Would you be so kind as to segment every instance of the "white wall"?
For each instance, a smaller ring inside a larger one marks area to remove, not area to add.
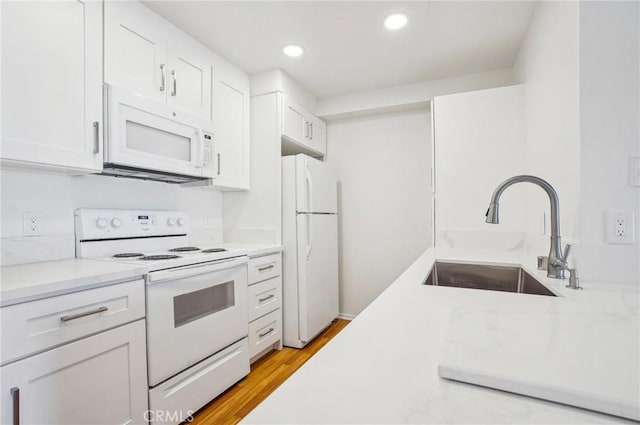
[[[74,209],[79,208],[140,209],[183,210],[188,212],[191,220],[191,238],[195,244],[222,241],[221,196],[218,190],[184,189],[176,185],[104,176],[75,176],[3,169],[0,173],[1,197],[1,241],[2,265],[70,258],[75,257],[74,238]],[[23,237],[23,214],[26,210],[42,212],[42,226],[43,236]]]
[[[430,185],[430,116],[427,110],[419,110],[332,122],[328,126],[328,162],[335,170],[338,181],[339,215],[340,287],[340,312],[349,315],[358,314],[390,284],[419,255],[431,244],[430,235],[431,200]]]
[[[580,100],[581,164],[582,170],[581,193],[581,240],[579,265],[583,278],[640,282],[640,257],[638,223],[640,216],[640,188],[629,186],[629,157],[640,156],[640,3],[636,2],[581,2],[580,11]],[[603,215],[606,209],[636,210],[636,246],[605,245]]]
[[[528,185],[518,184],[505,191],[500,200],[500,225],[494,225],[485,223],[485,212],[489,205],[492,193],[499,184],[508,178],[525,172],[525,133],[523,109],[523,87],[518,85],[438,97],[434,98],[435,132],[435,193],[436,247],[511,249],[522,249],[526,219],[525,195]]]
[[[560,199],[561,231],[563,242],[576,241],[579,235],[580,162],[579,59],[579,2],[539,2],[535,8],[530,25],[514,66],[515,79],[524,84],[524,111],[526,119],[526,173],[541,177],[551,183],[557,191]],[[528,249],[545,256],[549,249],[550,223],[550,209],[547,195],[537,188],[528,188],[527,193],[527,217]],[[541,233],[543,217],[546,219],[545,235]]]
[[[389,112],[399,109],[409,109],[412,105],[417,108],[425,108],[433,97],[442,95],[504,86],[513,84],[512,69],[502,69],[487,72],[405,85],[348,94],[320,99],[318,103],[317,112],[319,116],[327,120],[348,118],[356,116],[364,116],[376,113]]]
[[[635,246],[606,245],[604,213],[607,209],[636,210],[636,220],[640,219],[640,189],[629,186],[629,157],[640,156],[640,110],[638,104],[640,96],[639,47],[640,6],[638,2],[589,1],[585,2],[538,2],[531,23],[514,67],[515,78],[524,84],[527,145],[527,172],[548,179],[557,189],[560,197],[562,234],[565,242],[573,241],[578,245],[571,260],[578,267],[583,281],[594,280],[640,282],[640,252],[637,242]],[[528,248],[540,254],[548,250],[548,229],[545,237],[538,232],[541,212],[548,211],[548,202],[543,193],[528,192]],[[640,235],[636,224],[636,241],[640,242]]]

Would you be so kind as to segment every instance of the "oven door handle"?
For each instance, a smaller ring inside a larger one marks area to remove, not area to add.
[[[181,267],[177,267],[173,269],[151,272],[148,275],[148,284],[154,284],[166,281],[170,281],[220,271],[243,265],[248,263],[248,260],[246,256],[245,256],[224,260],[193,265]]]

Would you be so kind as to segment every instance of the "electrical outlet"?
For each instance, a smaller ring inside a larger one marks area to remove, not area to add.
[[[621,210],[619,211],[607,211],[605,215],[606,219],[606,241],[610,244],[635,244],[635,212],[628,210]]]
[[[23,236],[42,236],[42,213],[38,212],[23,212]]]

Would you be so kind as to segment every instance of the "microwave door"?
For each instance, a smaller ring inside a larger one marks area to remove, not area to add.
[[[202,177],[202,122],[197,118],[172,112],[166,105],[130,94],[123,94],[116,89],[112,89],[120,95],[110,98],[109,121],[109,146],[107,162],[122,165],[198,177]]]

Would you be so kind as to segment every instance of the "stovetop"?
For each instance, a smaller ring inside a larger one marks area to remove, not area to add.
[[[218,247],[175,247],[167,250],[147,252],[119,252],[109,256],[96,258],[101,260],[143,264],[148,267],[150,271],[154,271],[206,262],[215,261],[246,255],[247,251],[238,249],[229,249]]]

